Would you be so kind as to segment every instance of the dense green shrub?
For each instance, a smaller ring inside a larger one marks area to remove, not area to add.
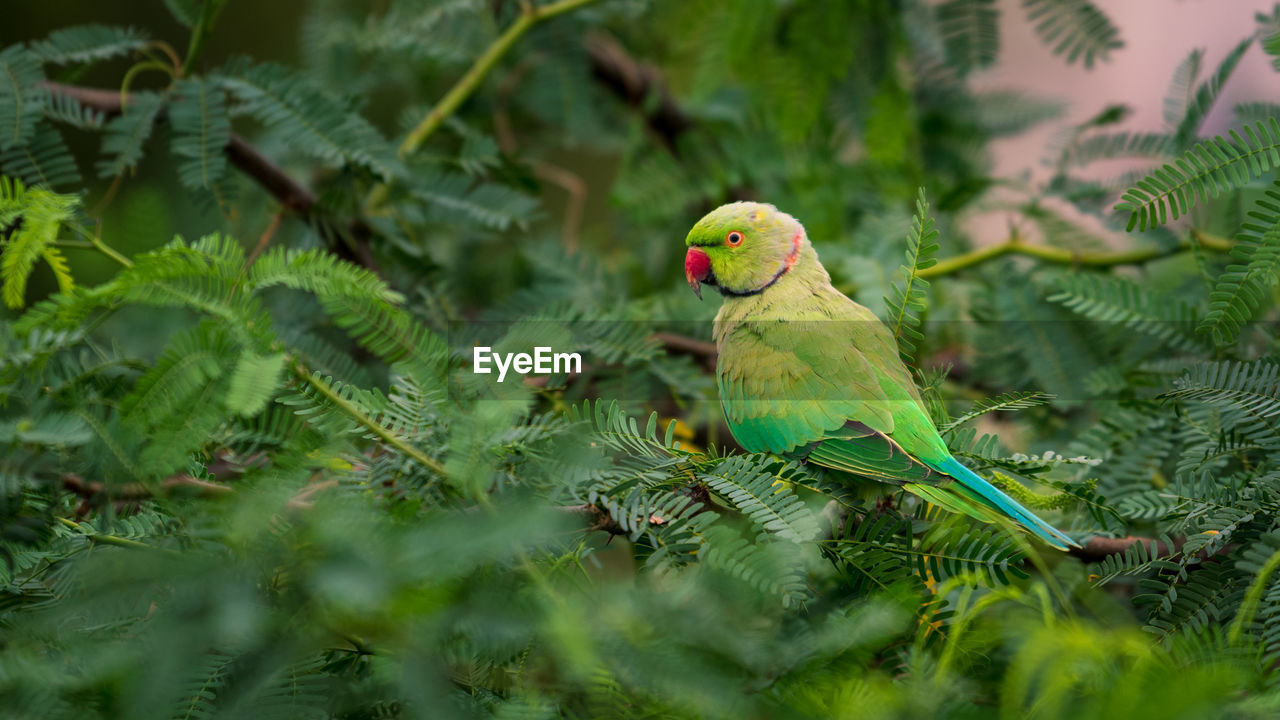
[[[165,0],[191,37],[184,53],[139,28],[82,24],[0,49],[0,362],[0,716],[29,718],[390,717],[1274,717],[1280,710],[1280,375],[1273,319],[1280,268],[1280,105],[1242,103],[1227,137],[1202,137],[1202,123],[1245,51],[1280,53],[1277,12],[1213,69],[1197,50],[1171,72],[1163,132],[1125,131],[1126,108],[1108,106],[1055,142],[1050,183],[992,176],[989,143],[1057,115],[1052,100],[970,90],[967,76],[998,58],[1000,6],[990,0],[923,2],[606,0],[313,2],[299,21],[303,57],[290,66],[205,52],[226,0]],[[888,319],[955,454],[1082,541],[1071,556],[897,495],[877,497],[790,462],[735,450],[721,423],[706,343],[712,310],[680,287],[683,232],[707,208],[745,197],[770,200],[803,220],[840,287]],[[1124,33],[1087,0],[1024,0],[1018,18],[1064,60],[1104,72]],[[471,373],[471,347],[528,352],[535,344],[583,353],[584,372],[519,381]],[[1015,218],[1006,242],[970,244],[963,220],[994,209]],[[1139,173],[1099,182],[1088,165],[1117,157],[1146,162]],[[114,83],[100,90],[76,84],[90,70]]]

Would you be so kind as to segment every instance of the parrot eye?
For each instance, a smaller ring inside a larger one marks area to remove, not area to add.
[[[729,247],[735,247],[740,246],[744,238],[742,233],[738,231],[732,231],[727,234],[725,242]]]

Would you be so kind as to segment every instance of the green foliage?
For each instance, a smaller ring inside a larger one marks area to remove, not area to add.
[[[40,106],[36,99],[35,87],[44,78],[36,57],[21,46],[15,45],[3,49],[0,53],[0,67],[4,81],[0,85],[0,151],[7,151],[31,142],[40,112]]]
[[[1183,117],[1176,124],[1170,123],[1174,130],[1173,140],[1175,148],[1182,148],[1191,144],[1199,136],[1199,129],[1220,94],[1222,88],[1230,77],[1242,56],[1253,43],[1253,38],[1245,38],[1223,60],[1214,74],[1196,87],[1194,93],[1188,96]],[[1178,85],[1176,76],[1173,84]]]
[[[889,312],[889,325],[903,361],[908,364],[913,364],[918,345],[924,337],[919,329],[927,306],[928,281],[919,276],[919,272],[936,264],[935,252],[941,247],[935,242],[940,233],[936,230],[933,219],[928,215],[929,207],[924,194],[924,189],[920,189],[917,195],[911,231],[908,236],[904,265],[900,274],[902,279],[891,286],[891,295],[883,299]]]
[[[76,63],[90,63],[128,54],[143,49],[149,40],[146,34],[134,28],[90,24],[61,29],[52,33],[43,41],[33,44],[32,51],[44,62],[58,65]]]
[[[103,153],[112,157],[102,159],[98,164],[99,177],[110,178],[134,168],[143,155],[143,146],[151,134],[158,115],[165,104],[165,99],[159,95],[147,92],[134,94],[122,114],[108,123],[105,129],[102,146]]]
[[[51,189],[72,187],[81,181],[81,177],[77,162],[68,149],[60,132],[53,126],[39,124],[29,142],[16,144],[5,150],[0,150],[0,167],[11,176],[33,187],[40,186]]]
[[[1270,170],[1280,154],[1280,122],[1274,118],[1243,128],[1244,138],[1234,130],[1229,131],[1230,140],[1217,136],[1211,141],[1197,144],[1173,164],[1167,164],[1139,181],[1124,194],[1116,209],[1129,213],[1128,230],[1136,226],[1141,230],[1157,227],[1190,211],[1197,203],[1241,187]]]
[[[20,181],[0,177],[0,232],[12,229],[0,244],[0,284],[5,305],[11,308],[20,308],[24,305],[28,279],[38,259],[43,258],[54,272],[61,291],[69,292],[75,287],[66,260],[55,244],[63,225],[69,220],[80,201],[74,196],[56,194],[40,188],[26,189]]]
[[[1066,62],[1073,63],[1080,60],[1086,68],[1091,68],[1096,60],[1106,61],[1110,53],[1124,47],[1119,30],[1095,5],[1087,0],[1023,0],[1023,5],[1027,12],[1027,17],[1042,40],[1051,47],[1055,55],[1065,55]]]
[[[1217,343],[1228,343],[1234,341],[1241,329],[1260,305],[1265,301],[1280,277],[1280,211],[1280,181],[1273,181],[1273,186],[1265,192],[1265,197],[1256,201],[1257,209],[1250,211],[1249,217],[1257,222],[1247,222],[1243,224],[1230,254],[1239,262],[1227,266],[1219,276],[1210,296],[1209,310],[1199,328],[1201,332],[1211,333]]]
[[[237,102],[231,111],[250,115],[279,133],[290,146],[332,167],[360,166],[384,178],[400,173],[399,167],[389,146],[374,127],[307,79],[279,65],[257,64],[243,58],[232,62],[212,79]]]
[[[949,0],[937,7],[936,11],[941,33],[946,44],[948,60],[963,71],[988,66],[995,62],[999,48],[998,28],[999,12],[994,0]]]
[[[1052,97],[970,88],[973,71],[1010,58],[995,2],[853,3],[844,0],[568,3],[461,2],[314,3],[301,10],[298,64],[219,58],[222,2],[165,1],[190,36],[186,56],[132,27],[74,26],[0,50],[0,281],[10,315],[0,316],[0,707],[15,717],[571,717],[1273,717],[1280,706],[1280,439],[1275,282],[1277,106],[1245,97],[1228,139],[1198,136],[1247,46],[1274,33],[1271,15],[1206,78],[1199,50],[1170,69],[1161,130],[1130,128],[1126,107],[1090,108],[1050,144],[1051,180],[998,176],[989,144],[1061,115]],[[951,451],[1086,547],[1068,556],[1004,526],[980,526],[897,488],[827,475],[791,458],[741,453],[724,430],[712,375],[711,308],[680,292],[681,233],[704,209],[741,197],[768,200],[803,220],[837,286],[885,318]],[[1100,3],[1026,0],[1030,29],[1061,59],[1093,69],[1126,49]],[[472,373],[476,347],[526,353],[539,346],[582,353],[582,371],[523,376]],[[972,214],[1007,216],[1010,240],[970,237]],[[1120,158],[1147,164],[1120,178],[1098,179],[1097,163]],[[106,94],[69,94],[48,83],[85,79]],[[429,116],[443,121],[422,139],[405,140]],[[129,87],[123,113],[106,101]]]
[[[225,94],[203,79],[180,81],[173,89],[174,99],[169,110],[169,120],[172,126],[172,155],[183,160],[178,166],[179,178],[183,185],[193,190],[218,191],[227,172],[227,161],[223,151],[229,141],[230,125]]]
[[[1196,310],[1185,302],[1173,301],[1146,291],[1139,285],[1125,278],[1075,274],[1061,276],[1062,291],[1047,298],[1050,302],[1058,302],[1079,315],[1104,323],[1116,323],[1135,331],[1145,333],[1157,338],[1176,350],[1191,351],[1201,349],[1202,343],[1195,333],[1197,318]]]
[[[939,431],[944,434],[970,421],[988,413],[1001,411],[1008,412],[1022,410],[1043,405],[1053,400],[1053,396],[1045,393],[1032,391],[1008,393],[976,402],[968,411],[939,427]]]

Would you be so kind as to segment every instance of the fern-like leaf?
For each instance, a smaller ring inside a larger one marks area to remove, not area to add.
[[[45,90],[43,102],[45,118],[83,130],[100,130],[106,122],[104,114],[100,111],[82,104],[73,96],[63,93],[56,93]]]
[[[0,185],[0,229],[21,217],[21,226],[3,245],[3,252],[0,256],[0,281],[3,285],[3,298],[5,305],[11,308],[21,308],[24,303],[27,281],[38,258],[43,257],[51,264],[60,285],[69,290],[73,284],[65,261],[53,245],[64,222],[69,219],[78,203],[77,196],[56,194],[42,188],[24,189],[19,182],[2,181]]]
[[[918,544],[915,560],[917,572],[922,576],[941,580],[967,573],[980,575],[991,585],[1003,585],[1010,583],[1010,577],[1021,578],[1028,576],[1020,566],[1023,556],[1018,544],[999,528],[975,527],[968,523],[941,522],[932,526]]]
[[[179,179],[188,189],[216,191],[226,172],[227,162],[224,150],[229,140],[230,130],[226,93],[205,79],[182,80],[175,85],[169,112],[169,119],[173,129],[171,140],[172,154],[182,160],[178,164]]]
[[[1162,133],[1140,133],[1118,132],[1105,134],[1092,135],[1072,145],[1068,150],[1066,157],[1069,161],[1077,165],[1085,165],[1098,160],[1110,160],[1122,158],[1159,159],[1167,158],[1175,147],[1172,135]]]
[[[0,230],[6,229],[18,219],[27,205],[26,188],[20,180],[0,175]]]
[[[1250,125],[1260,121],[1264,122],[1273,117],[1280,117],[1280,104],[1271,102],[1245,102],[1236,104],[1233,108],[1233,113],[1238,123],[1242,125]]]
[[[286,357],[283,353],[264,355],[246,351],[241,356],[231,377],[225,401],[229,410],[245,417],[252,417],[261,411],[272,397],[280,385],[281,375],[285,367]]]
[[[111,157],[102,159],[97,165],[99,177],[108,178],[117,176],[134,167],[142,157],[144,144],[150,136],[158,114],[165,105],[165,98],[159,94],[148,92],[140,92],[132,95],[130,103],[122,114],[107,124],[102,141],[102,152]]]
[[[297,150],[336,167],[355,165],[365,167],[385,179],[402,174],[402,169],[391,146],[372,125],[306,78],[281,66],[270,64],[253,65],[243,59],[232,63],[216,76],[216,82],[238,101],[237,112],[246,113],[280,132],[286,143]]]
[[[37,87],[44,77],[37,57],[18,44],[0,51],[0,151],[8,150],[30,142],[42,110]]]
[[[953,65],[963,71],[990,66],[995,62],[999,49],[999,35],[998,31],[999,9],[995,0],[949,0],[936,7],[936,16],[940,31],[946,47],[947,57]]]
[[[33,45],[32,50],[43,62],[55,64],[89,63],[112,58],[143,49],[150,40],[141,30],[130,27],[109,26],[98,24],[89,24],[60,29],[50,34],[47,39]]]
[[[929,207],[923,188],[919,188],[917,196],[915,213],[905,255],[906,262],[901,269],[901,280],[893,283],[890,289],[890,296],[883,299],[889,312],[889,324],[903,360],[910,366],[913,362],[918,343],[924,339],[920,328],[922,321],[921,315],[927,307],[929,281],[919,276],[919,271],[933,266],[936,262],[935,254],[940,246],[935,242],[939,234],[934,225],[934,221],[928,214]]]
[[[1280,414],[1280,365],[1263,361],[1249,362],[1212,362],[1197,364],[1174,383],[1175,389],[1166,394],[1166,398],[1191,399],[1227,407],[1237,408],[1253,418],[1263,421],[1275,431],[1273,418]]]
[[[1007,393],[994,397],[981,400],[975,403],[971,409],[940,428],[939,433],[946,433],[978,417],[993,412],[1005,412],[1016,411],[1044,405],[1052,401],[1054,396],[1050,394],[1036,391],[1024,391]]]
[[[1166,128],[1172,132],[1183,122],[1194,94],[1194,85],[1199,76],[1204,54],[1203,49],[1194,49],[1179,64],[1175,69],[1162,103],[1162,116]]]
[[[1195,146],[1172,164],[1167,164],[1148,175],[1126,191],[1115,209],[1130,213],[1126,228],[1131,231],[1136,225],[1140,230],[1156,227],[1187,212],[1200,201],[1243,186],[1280,163],[1280,121],[1273,119],[1243,128],[1244,136],[1231,129],[1229,140],[1219,136]]]
[[[1211,334],[1217,344],[1226,344],[1233,342],[1259,306],[1270,298],[1271,290],[1280,279],[1280,179],[1256,201],[1256,207],[1248,213],[1251,221],[1243,223],[1230,254],[1236,262],[1227,266],[1219,276],[1211,293],[1209,310],[1198,329],[1202,332]]]
[[[510,187],[489,182],[477,182],[466,175],[444,172],[419,172],[414,175],[411,196],[414,202],[403,205],[403,214],[420,222],[444,221],[473,223],[485,228],[502,231],[514,226],[526,228],[539,204],[536,198]]]
[[[616,401],[607,403],[599,399],[593,404],[589,399],[580,406],[571,407],[568,414],[571,423],[588,425],[593,433],[597,434],[608,447],[625,453],[665,459],[679,453],[679,444],[674,435],[676,423],[669,423],[663,435],[659,435],[657,412],[651,413],[643,431],[638,425],[635,419],[628,416]]]
[[[801,499],[794,494],[776,474],[762,470],[758,459],[748,456],[739,456],[726,459],[709,472],[699,477],[714,491],[723,496],[735,507],[765,531],[796,543],[812,540],[818,533],[819,527],[811,512]]]
[[[1117,27],[1092,3],[1087,0],[1022,0],[1028,19],[1043,42],[1050,47],[1054,55],[1063,56],[1069,65],[1081,59],[1085,68],[1091,68],[1095,60],[1107,61],[1111,51],[1121,48],[1124,44]]]
[[[174,337],[151,369],[139,379],[132,391],[121,403],[121,412],[127,422],[143,432],[148,432],[178,411],[190,405],[200,391],[226,372],[235,356],[235,346],[227,334],[214,323],[206,322]]]
[[[1195,333],[1197,318],[1194,308],[1184,302],[1150,293],[1133,281],[1121,277],[1076,273],[1061,276],[1060,281],[1061,291],[1047,298],[1083,316],[1099,322],[1120,324],[1127,328],[1158,338],[1177,350],[1193,351],[1203,349],[1204,343]]]
[[[1109,555],[1101,560],[1089,580],[1096,586],[1100,586],[1120,577],[1130,576],[1154,570],[1162,570],[1177,569],[1177,564],[1169,560],[1171,553],[1169,549],[1175,547],[1175,543],[1168,537],[1162,537],[1157,540],[1133,542],[1123,552]]]
[[[255,263],[250,273],[251,282],[259,290],[280,285],[314,293],[337,324],[358,340],[364,347],[391,363],[410,356],[422,362],[435,362],[442,358],[444,350],[443,341],[415,320],[399,306],[403,298],[388,287],[382,279],[368,270],[338,260],[331,254],[315,250],[299,252],[281,249],[267,253]]]
[[[992,137],[1007,137],[1020,134],[1033,127],[1060,116],[1065,108],[1064,104],[1058,101],[1029,95],[1018,91],[996,90],[977,93],[977,120],[981,127]]]
[[[36,126],[34,136],[29,143],[16,145],[0,152],[0,171],[20,179],[30,187],[39,186],[54,189],[77,185],[81,182],[81,176],[75,160],[60,133],[47,123]]]
[[[1178,123],[1174,135],[1174,144],[1176,149],[1184,148],[1197,139],[1199,129],[1219,96],[1223,87],[1231,76],[1240,59],[1252,43],[1253,38],[1246,38],[1233,49],[1223,60],[1213,74],[1198,86],[1189,101],[1183,116]]]

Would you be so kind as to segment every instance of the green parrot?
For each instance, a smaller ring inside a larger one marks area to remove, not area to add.
[[[908,369],[901,360],[891,331],[869,310],[835,290],[800,222],[770,205],[741,201],[720,207],[699,220],[687,236],[686,278],[701,299],[701,285],[717,287],[724,301],[715,319],[714,338],[718,349],[717,382],[724,413],[734,438],[749,452],[770,452],[826,468],[900,486],[932,504],[991,523],[1007,518],[1061,551],[1078,544],[953,458],[927,413]]]

